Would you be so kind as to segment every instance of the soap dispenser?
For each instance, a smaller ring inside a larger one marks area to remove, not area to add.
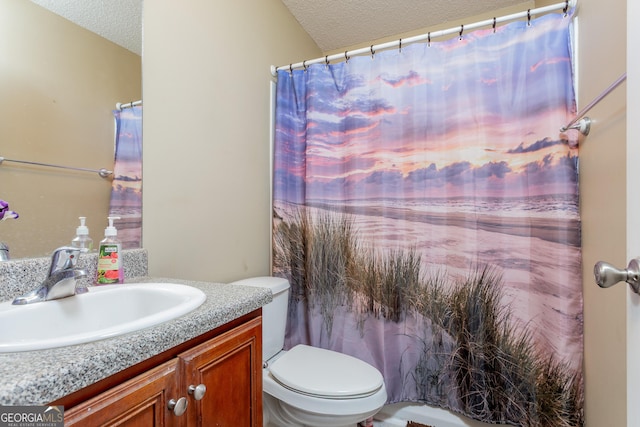
[[[82,252],[88,252],[92,250],[93,246],[93,241],[89,234],[89,228],[85,225],[86,217],[79,217],[80,223],[76,230],[76,235],[71,242],[71,246],[82,250]]]
[[[121,258],[121,244],[117,237],[117,230],[114,225],[113,221],[121,217],[110,217],[108,219],[109,224],[105,230],[105,238],[100,241],[98,253],[97,278],[96,285],[115,284],[120,284],[124,283],[124,274],[123,261]]]

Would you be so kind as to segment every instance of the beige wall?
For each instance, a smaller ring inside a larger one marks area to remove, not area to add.
[[[622,268],[627,265],[626,246],[626,86],[622,85],[587,114],[594,120],[590,135],[581,142],[580,161],[581,214],[582,219],[584,304],[586,412],[587,427],[627,426],[626,315],[626,285],[620,284],[609,289],[601,289],[594,283],[593,265],[601,259]],[[585,106],[626,71],[626,0],[579,0],[578,75],[580,108]]]
[[[211,281],[229,281],[243,277],[269,274],[270,222],[270,171],[269,115],[270,66],[318,56],[321,52],[286,9],[280,0],[238,0],[230,1],[190,0],[155,0],[144,3],[143,89],[145,106],[143,125],[144,138],[143,245],[149,252],[149,270],[152,275]]]
[[[149,250],[151,275],[205,280],[228,281],[269,272],[269,108],[268,67],[326,55],[318,50],[278,0],[255,2],[248,0],[220,3],[198,0],[180,3],[166,0],[145,3],[144,76],[145,113],[144,192],[144,246]],[[626,101],[622,87],[589,113],[594,122],[591,135],[582,142],[580,167],[581,209],[583,222],[586,413],[587,426],[626,426],[625,288],[620,286],[605,290],[596,287],[591,269],[600,258],[625,267],[625,151]],[[622,1],[579,0],[579,57],[578,68],[580,108],[596,96],[625,70],[626,4]],[[545,6],[556,1],[526,2],[523,8]]]
[[[141,99],[141,62],[140,57],[26,0],[0,0],[0,157],[97,169],[113,169],[114,139],[114,122],[112,112],[116,103]],[[9,245],[12,258],[49,254],[56,247],[69,244],[74,235],[79,216],[87,216],[92,237],[96,242],[102,238],[108,212],[111,182],[91,173],[66,171],[4,162],[0,167],[0,199],[8,200],[11,208],[20,214],[20,219],[0,222],[0,239]]]
[[[640,200],[637,196],[636,188],[632,183],[640,182],[640,170],[636,167],[640,156],[640,146],[637,142],[640,138],[639,129],[632,124],[640,121],[640,101],[635,94],[640,93],[640,59],[637,54],[637,49],[635,43],[627,43],[626,65],[628,78],[626,83],[627,137],[626,149],[627,157],[627,231],[627,259],[638,258],[640,254]],[[627,425],[640,425],[640,388],[636,379],[640,377],[640,366],[638,362],[640,358],[640,295],[636,294],[628,287],[627,294],[627,329],[626,333],[627,375]],[[640,36],[640,32],[636,24],[640,18],[640,4],[635,0],[627,0],[626,20],[627,24],[627,40],[637,40]]]

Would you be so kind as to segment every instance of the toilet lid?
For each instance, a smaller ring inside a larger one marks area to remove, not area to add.
[[[383,379],[381,373],[374,367],[363,361],[351,356],[329,350],[303,345],[297,345],[277,359],[269,368],[272,375],[282,385],[298,392],[314,396],[328,398],[353,398],[367,396],[373,394],[383,386]]]

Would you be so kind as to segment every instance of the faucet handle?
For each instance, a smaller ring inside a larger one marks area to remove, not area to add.
[[[72,269],[76,268],[77,262],[81,249],[69,246],[65,246],[55,249],[53,253],[52,252],[51,263],[49,273],[50,276],[58,271]]]

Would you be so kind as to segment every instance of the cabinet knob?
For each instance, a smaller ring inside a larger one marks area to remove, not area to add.
[[[175,399],[171,399],[168,403],[168,409],[172,411],[173,411],[176,416],[180,416],[184,414],[186,410],[188,405],[188,401],[185,397],[181,397],[176,401]]]
[[[204,396],[206,392],[206,386],[203,384],[199,384],[198,386],[190,385],[188,388],[188,393],[193,396],[196,400],[201,400]]]

